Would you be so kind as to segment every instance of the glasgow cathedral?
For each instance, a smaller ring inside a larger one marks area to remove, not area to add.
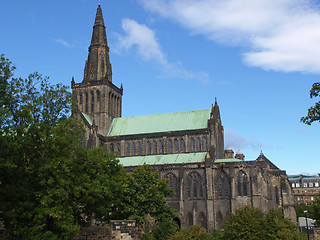
[[[255,160],[245,160],[244,154],[239,151],[235,153],[230,147],[224,147],[224,131],[217,101],[208,109],[141,116],[121,117],[122,105],[123,87],[114,85],[112,81],[112,68],[110,62],[106,31],[100,4],[98,4],[88,56],[84,70],[83,82],[77,83],[72,79],[72,90],[77,99],[77,105],[76,116],[81,119],[85,127],[85,135],[84,140],[87,147],[93,148],[99,146],[106,148],[110,152],[115,152],[121,164],[129,171],[138,165],[147,164],[160,172],[161,177],[167,178],[170,186],[174,190],[175,196],[167,199],[167,204],[173,208],[179,210],[179,214],[176,220],[180,226],[184,227],[195,224],[200,224],[210,231],[220,227],[228,212],[234,212],[237,208],[247,205],[266,211],[271,208],[282,208],[285,217],[296,220],[292,190],[285,172],[276,167],[262,152]]]

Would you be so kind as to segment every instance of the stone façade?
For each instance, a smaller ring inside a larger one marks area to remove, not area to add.
[[[201,224],[210,231],[220,227],[228,212],[234,212],[237,208],[247,205],[259,208],[263,211],[277,207],[282,207],[285,217],[296,220],[292,190],[285,172],[280,170],[261,153],[257,159],[252,161],[244,161],[244,156],[240,151],[234,156],[234,152],[229,148],[224,148],[224,133],[217,102],[209,109],[185,112],[121,118],[123,87],[117,87],[112,82],[112,71],[109,56],[109,50],[104,22],[100,5],[97,10],[88,57],[85,65],[84,78],[81,83],[77,83],[72,79],[72,90],[77,100],[77,109],[74,114],[82,120],[86,130],[84,140],[84,144],[88,147],[104,146],[109,152],[116,152],[121,163],[130,171],[139,164],[146,163],[151,165],[160,172],[161,177],[169,179],[169,184],[175,193],[175,197],[167,198],[167,204],[181,213],[175,220],[183,227],[195,224]]]

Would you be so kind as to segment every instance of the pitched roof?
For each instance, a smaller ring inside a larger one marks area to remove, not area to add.
[[[150,165],[172,164],[176,164],[195,163],[204,162],[206,154],[208,153],[204,152],[198,152],[196,153],[189,153],[173,154],[157,155],[135,156],[118,158],[121,164],[125,167],[133,166],[137,166],[145,164]]]
[[[90,116],[83,112],[81,112],[82,115],[86,120],[91,127],[93,123],[90,117]]]
[[[165,132],[185,130],[203,129],[207,128],[208,120],[210,117],[211,109],[207,109],[203,110],[199,110],[180,112],[160,114],[140,116],[129,117],[121,118],[114,118],[109,131],[108,136],[112,136],[131,135],[148,133]]]
[[[221,163],[236,162],[244,162],[244,160],[242,160],[235,158],[227,158],[223,159],[217,159],[213,162],[216,163]]]

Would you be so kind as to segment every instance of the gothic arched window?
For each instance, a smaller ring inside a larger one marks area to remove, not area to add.
[[[110,152],[112,152],[113,154],[114,150],[114,144],[110,144]]]
[[[193,138],[191,138],[191,150],[192,152],[195,151],[195,143]]]
[[[100,91],[98,89],[96,93],[97,95],[97,102],[100,102]]]
[[[155,140],[153,143],[153,153],[156,154],[157,154],[157,143]]]
[[[130,153],[130,143],[128,141],[127,146],[127,154],[129,157]]]
[[[229,182],[227,176],[224,172],[222,172],[219,177],[218,180],[217,189],[218,197],[229,197],[230,191]]]
[[[147,145],[147,150],[148,154],[151,154],[151,144],[148,140]]]
[[[121,146],[119,142],[117,145],[118,156],[119,155],[120,157],[121,153]]]
[[[141,155],[141,142],[138,142],[138,154]]]
[[[180,150],[181,152],[185,151],[185,143],[183,139],[184,138],[181,138],[180,143]]]
[[[177,178],[174,174],[170,173],[168,174],[167,174],[165,178],[168,179],[169,183],[168,183],[170,188],[172,189],[175,194],[174,198],[178,198],[179,194],[179,184]]]
[[[178,152],[179,150],[179,146],[178,141],[176,138],[174,142],[175,144],[175,152]]]
[[[198,173],[194,172],[194,173],[189,174],[187,184],[189,185],[187,186],[188,196],[190,198],[202,198],[204,194],[203,193],[203,182],[201,177]]]
[[[88,98],[89,100],[88,94],[86,91],[85,95],[85,99],[86,103],[85,108],[85,112],[88,113],[88,107],[89,109],[88,105],[88,100],[89,102]]]
[[[207,139],[205,136],[203,139],[203,150],[206,151],[207,151]]]
[[[132,143],[132,154],[135,155],[136,153],[136,148],[135,143]]]
[[[163,147],[163,143],[160,139],[159,144],[159,152],[162,154],[164,151]]]
[[[169,153],[172,153],[173,149],[173,144],[171,139],[169,139]]]
[[[201,142],[199,136],[197,139],[197,151],[201,151]]]
[[[94,112],[94,92],[91,92],[91,112]]]
[[[238,174],[238,196],[248,196],[248,178],[246,174],[241,170]]]

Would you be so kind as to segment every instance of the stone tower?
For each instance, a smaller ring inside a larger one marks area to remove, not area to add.
[[[92,132],[93,130],[97,131],[96,133],[106,136],[108,132],[113,119],[116,117],[121,117],[122,101],[123,90],[122,86],[119,88],[112,83],[112,69],[109,56],[109,49],[107,41],[106,28],[104,22],[100,4],[98,5],[92,35],[91,43],[89,47],[88,58],[85,65],[83,81],[80,83],[75,83],[74,79],[72,79],[72,91],[75,97],[76,95],[77,108],[77,112],[82,117],[86,118],[87,130]],[[86,133],[86,141],[89,141],[89,133]]]
[[[210,134],[210,154],[211,158],[215,159],[220,158],[224,158],[224,131],[221,120],[219,107],[217,103],[217,100],[215,100],[215,104],[212,108],[210,116],[210,118],[208,121],[208,126]]]

